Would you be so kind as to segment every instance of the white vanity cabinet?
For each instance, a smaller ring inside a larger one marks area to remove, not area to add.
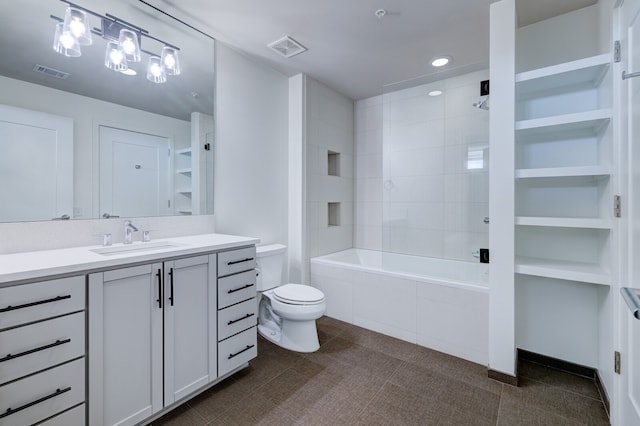
[[[0,288],[0,425],[21,425],[38,423],[49,424],[61,424],[70,418],[76,419],[72,424],[84,425],[86,412],[84,403],[85,399],[85,276],[76,276],[15,286]]]
[[[256,286],[256,253],[255,246],[239,249],[218,253],[218,260],[218,372],[220,376],[227,374],[257,356],[257,314],[258,304],[256,300],[257,293]]]
[[[90,386],[90,425],[134,425],[146,419],[185,396],[201,388],[217,378],[216,313],[216,271],[215,253],[91,274],[89,296],[90,315],[89,364]]]

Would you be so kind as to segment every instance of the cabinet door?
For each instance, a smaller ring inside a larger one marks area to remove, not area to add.
[[[150,416],[163,408],[162,387],[162,263],[120,269],[91,275],[89,285],[89,323],[90,425],[134,425]]]
[[[165,334],[164,343],[165,369],[164,373],[165,405],[169,405],[205,385],[217,377],[216,354],[216,290],[215,255],[210,263],[210,256],[204,255],[164,263],[164,314]]]

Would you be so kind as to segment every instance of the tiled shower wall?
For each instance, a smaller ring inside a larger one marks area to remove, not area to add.
[[[473,103],[483,99],[480,95],[480,81],[487,80],[490,73],[486,70],[401,90],[362,100],[356,103],[356,192],[354,246],[361,248],[424,256],[471,261],[479,261],[471,254],[481,248],[488,248],[488,227],[483,218],[488,217],[489,179],[488,172],[489,150],[489,112],[473,107]],[[441,96],[429,96],[433,90],[442,90]]]
[[[309,258],[343,250],[353,247],[353,224],[354,134],[354,110],[353,101],[307,76],[306,83],[306,198],[307,262]]]

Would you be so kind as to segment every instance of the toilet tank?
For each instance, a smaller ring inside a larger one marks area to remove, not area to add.
[[[285,262],[286,246],[281,244],[271,244],[256,247],[256,253],[258,274],[257,279],[257,291],[265,291],[274,288],[283,284],[282,279],[282,273]]]

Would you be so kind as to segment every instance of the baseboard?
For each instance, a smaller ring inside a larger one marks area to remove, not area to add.
[[[521,349],[517,349],[518,360],[529,361],[581,376],[590,378],[595,380],[597,371],[595,368],[585,366],[543,355]]]
[[[496,370],[488,369],[488,377],[491,379],[513,386],[517,387],[519,383],[517,375],[515,376],[510,375]]]

